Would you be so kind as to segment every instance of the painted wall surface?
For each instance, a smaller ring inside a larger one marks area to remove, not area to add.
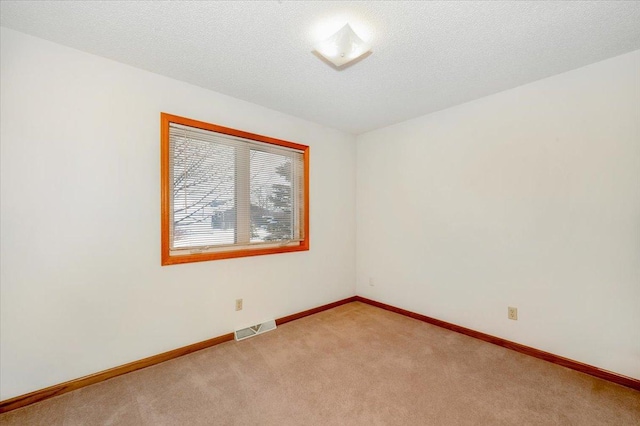
[[[640,379],[640,50],[423,117],[358,136],[357,148],[357,294]],[[519,321],[507,320],[507,306],[518,307]]]
[[[1,34],[1,213],[0,400],[8,398],[230,332],[236,328],[293,313],[355,295],[355,137],[249,103],[3,28]],[[160,111],[309,145],[311,158],[311,251],[160,267]],[[235,312],[235,298],[244,298],[244,311]]]

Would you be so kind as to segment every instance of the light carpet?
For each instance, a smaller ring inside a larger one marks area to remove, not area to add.
[[[354,302],[283,325],[274,331],[239,342],[229,342],[4,414],[0,418],[1,425],[391,425],[640,425],[640,392],[602,380],[466,336],[358,302]]]

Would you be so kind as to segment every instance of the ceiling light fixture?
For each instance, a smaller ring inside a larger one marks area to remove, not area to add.
[[[358,58],[370,50],[371,46],[365,42],[356,34],[348,23],[337,32],[325,40],[315,45],[315,51],[317,52],[337,67],[340,67]]]

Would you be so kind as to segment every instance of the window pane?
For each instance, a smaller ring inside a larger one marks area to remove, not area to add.
[[[294,218],[294,200],[292,196],[292,189],[294,176],[292,172],[292,161],[291,157],[252,149],[250,153],[250,186],[251,208],[251,242],[276,241],[283,241],[295,239],[293,222]]]
[[[283,141],[162,113],[162,165],[161,169],[162,195],[162,265],[307,250],[310,246],[307,234],[308,206],[307,182],[308,146]]]
[[[234,244],[236,232],[235,165],[235,147],[189,137],[189,133],[176,129],[170,140],[172,153],[170,169],[172,182],[172,210],[173,229],[171,243],[171,248],[201,247],[211,245]]]

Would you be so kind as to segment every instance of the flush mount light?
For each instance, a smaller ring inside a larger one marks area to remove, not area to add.
[[[368,52],[371,48],[369,44],[364,42],[353,30],[349,24],[347,23],[336,33],[327,39],[315,45],[315,50],[321,55],[337,67],[340,67],[350,62]]]

